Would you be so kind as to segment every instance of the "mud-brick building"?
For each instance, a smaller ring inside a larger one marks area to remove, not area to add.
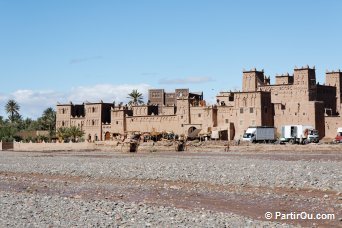
[[[114,105],[109,103],[98,102],[100,103],[85,103],[80,105],[76,105],[72,103],[66,104],[58,104],[56,110],[57,113],[56,118],[56,129],[63,127],[75,126],[85,131],[85,138],[90,141],[96,141],[109,140],[111,137],[110,131],[111,117],[111,110]]]
[[[246,91],[244,92],[221,92],[217,97],[217,126],[213,129],[219,131],[223,131],[227,130],[229,133],[229,139],[234,139],[241,138],[244,133],[249,126],[273,126],[274,121],[273,118],[273,106],[271,102],[271,93],[262,91]]]
[[[201,92],[191,92],[187,89],[177,89],[173,92],[166,92],[162,89],[149,89],[147,105],[133,106],[115,106],[109,103],[85,103],[81,105],[67,104],[57,104],[57,117],[56,128],[78,126],[86,132],[86,140],[111,140],[116,135],[134,132],[171,132],[193,136],[200,134],[220,135],[224,139],[240,139],[249,126],[275,126],[279,136],[282,125],[296,124],[311,125],[319,131],[321,137],[334,138],[338,127],[342,127],[342,118],[340,114],[342,110],[341,98],[342,88],[342,74],[340,70],[326,72],[326,82],[320,85],[316,80],[316,72],[314,67],[307,67],[295,68],[292,76],[288,73],[275,76],[275,83],[271,85],[271,79],[261,71],[254,69],[243,71],[242,80],[242,90],[237,92],[221,92],[217,95],[215,104],[207,105]]]
[[[327,129],[327,123],[329,126],[332,122],[336,122],[335,126],[342,124],[341,118],[337,107],[341,107],[340,99],[341,95],[339,91],[337,94],[337,86],[340,86],[341,72],[327,72],[326,77],[326,84],[320,85],[316,80],[315,68],[307,67],[295,68],[293,75],[288,74],[278,75],[275,78],[275,84],[270,84],[269,77],[265,76],[263,71],[252,70],[243,72],[243,80],[242,91],[258,91],[269,92],[271,95],[271,103],[273,107],[273,113],[274,125],[280,135],[281,125],[294,124],[300,124],[311,125],[320,131],[320,137],[333,137],[336,133],[336,127],[333,130]]]
[[[193,134],[197,134],[201,131],[206,133],[210,131],[215,124],[216,118],[216,108],[206,106],[202,93],[190,93],[188,89],[178,89],[171,95],[174,97],[171,102],[164,98],[172,93],[166,93],[162,90],[149,90],[149,104],[140,106],[114,108],[111,115],[112,119],[112,126],[111,130],[113,134],[123,134],[126,132],[172,132],[176,134],[184,134],[188,135]]]

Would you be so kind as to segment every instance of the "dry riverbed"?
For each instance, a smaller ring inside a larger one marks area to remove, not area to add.
[[[317,226],[324,227],[341,226],[342,210],[342,153],[338,150],[314,150],[308,147],[302,147],[300,152],[287,149],[276,151],[267,148],[254,150],[249,146],[232,148],[230,152],[164,152],[131,154],[105,151],[107,152],[0,152],[0,227],[87,227],[91,226],[102,227],[194,227],[284,227],[301,226],[308,227]],[[274,219],[275,211],[283,214],[305,212],[311,214],[323,213],[334,214],[335,219],[321,220],[297,219]],[[265,212],[271,212],[273,216],[269,221],[265,216]]]

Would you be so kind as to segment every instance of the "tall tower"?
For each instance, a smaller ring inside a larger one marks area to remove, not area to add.
[[[71,122],[72,106],[73,106],[71,102],[70,104],[58,104],[56,108],[56,129],[63,127],[69,127],[71,126]]]
[[[315,71],[315,67],[311,68],[307,65],[307,66],[299,68],[295,68],[294,71],[294,85],[297,86],[297,89],[302,92],[303,95],[305,95],[305,99],[308,99],[309,101],[313,101],[317,100],[316,76]]]
[[[342,89],[342,74],[341,70],[337,70],[339,71],[327,71],[326,74],[326,85],[332,86],[336,87],[336,100],[337,102],[336,107],[337,111],[341,116],[342,107],[341,103]]]
[[[248,71],[243,71],[243,80],[242,91],[244,92],[248,92],[257,91],[258,86],[260,86],[264,85],[265,82],[264,71],[259,71],[254,68]]]
[[[126,131],[127,126],[126,123],[126,118],[127,110],[126,110],[123,108],[113,108],[111,111],[111,131],[116,134],[124,134]]]
[[[294,85],[300,85],[307,86],[307,88],[310,88],[316,85],[316,80],[315,67],[311,68],[307,65],[307,66],[300,68],[295,68],[294,71]]]
[[[179,118],[179,122],[183,124],[189,124],[191,123],[190,112],[190,102],[188,97],[182,97],[178,96],[177,99],[177,114]]]

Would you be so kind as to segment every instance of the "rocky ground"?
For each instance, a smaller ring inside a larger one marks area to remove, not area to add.
[[[6,152],[0,152],[0,227],[117,227],[195,227],[254,227],[323,226],[327,227],[341,226],[342,210],[342,153],[337,150],[301,149],[301,152],[288,150],[281,151],[261,150],[256,147],[254,152],[250,146],[246,149],[231,148],[231,152],[162,152],[133,154],[113,152],[52,152],[48,153]],[[284,213],[297,212],[335,214],[335,219],[329,220],[283,220],[274,218],[267,220],[264,213],[278,211]]]

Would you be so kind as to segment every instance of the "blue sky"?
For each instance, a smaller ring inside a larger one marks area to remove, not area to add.
[[[71,100],[75,102],[103,100],[109,102],[116,100],[125,100],[127,91],[137,88],[146,94],[147,88],[163,88],[170,90],[189,87],[193,91],[204,91],[205,99],[212,101],[216,93],[222,90],[240,89],[242,70],[254,67],[265,70],[266,75],[270,75],[273,83],[275,73],[292,73],[294,66],[315,65],[318,80],[323,83],[325,70],[342,68],[341,55],[342,45],[342,1],[336,0],[291,0],[283,1],[261,0],[257,1],[247,0],[237,1],[181,0],[142,0],[94,1],[80,0],[38,1],[0,0],[0,115],[5,115],[3,108],[5,101],[13,97],[22,105],[22,115],[26,117],[37,117],[46,107],[53,106],[59,101],[64,102]]]

